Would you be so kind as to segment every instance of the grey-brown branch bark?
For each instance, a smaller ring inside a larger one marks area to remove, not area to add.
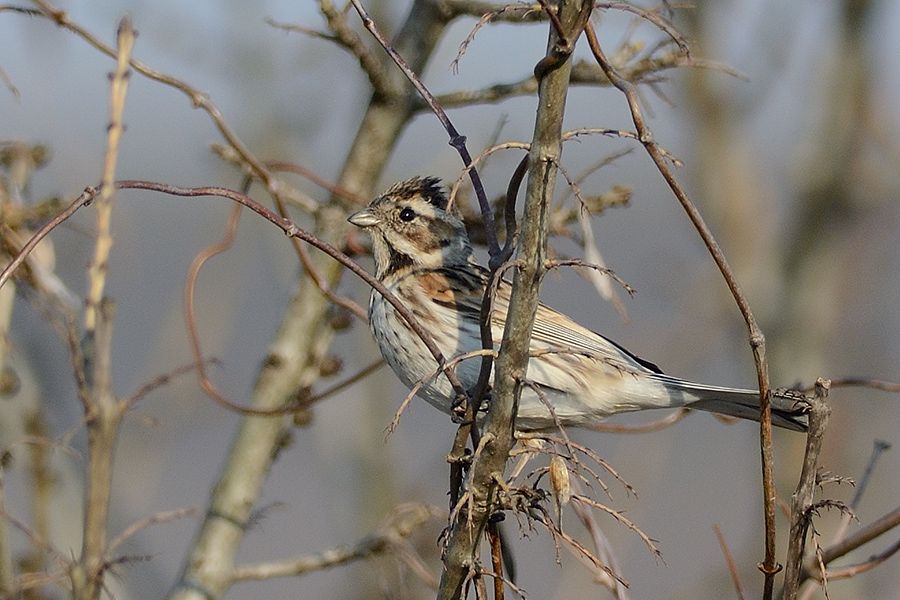
[[[526,370],[533,322],[538,303],[539,284],[543,273],[547,230],[546,223],[548,202],[555,187],[557,166],[561,152],[562,123],[567,95],[571,62],[567,55],[542,75],[534,135],[530,153],[530,166],[519,252],[520,267],[515,273],[509,311],[500,352],[496,362],[492,399],[482,440],[482,449],[472,468],[468,493],[472,496],[471,510],[460,512],[452,524],[444,559],[444,570],[438,595],[438,600],[455,600],[460,597],[465,582],[477,565],[482,533],[494,509],[498,489],[496,479],[502,477],[509,452],[513,444],[514,417]],[[559,17],[565,32],[574,31],[584,8],[584,2],[577,0],[565,0],[559,3]],[[552,28],[547,57],[556,55],[561,38]]]
[[[280,438],[287,424],[286,417],[246,417],[242,422],[211,498],[207,514],[183,567],[183,574],[169,598],[181,600],[207,600],[220,598],[231,584],[236,554],[244,534],[244,529],[270,467],[276,456]],[[285,314],[280,328],[271,345],[254,390],[252,404],[257,409],[275,409],[284,406],[299,388],[312,382],[318,372],[318,364],[330,346],[333,334],[326,318],[330,303],[308,276],[304,276]],[[363,197],[371,193],[400,134],[412,115],[412,89],[400,72],[387,68],[392,95],[375,94],[371,99],[338,181],[339,186]],[[422,71],[446,23],[431,1],[418,0],[414,4],[404,25],[395,39],[395,45],[418,73]],[[334,198],[329,205],[318,211],[315,232],[320,239],[333,242],[341,240],[346,231],[345,212]],[[331,285],[335,284],[342,270],[340,264],[322,255],[312,257],[318,272]]]

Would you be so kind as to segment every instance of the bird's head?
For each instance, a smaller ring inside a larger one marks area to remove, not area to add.
[[[394,184],[377,197],[365,208],[351,215],[349,222],[368,231],[372,237],[377,276],[381,278],[403,271],[419,269],[429,269],[464,264],[471,260],[472,250],[463,222],[452,208],[438,178],[432,177],[414,177]]]

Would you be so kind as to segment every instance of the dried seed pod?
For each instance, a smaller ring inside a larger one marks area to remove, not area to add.
[[[550,482],[553,494],[559,507],[567,505],[571,498],[571,490],[568,470],[564,460],[559,455],[554,455],[551,459],[549,469]]]

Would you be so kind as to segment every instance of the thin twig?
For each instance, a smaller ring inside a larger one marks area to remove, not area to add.
[[[830,580],[850,578],[867,571],[879,565],[895,554],[900,550],[900,539],[883,551],[870,557],[864,562],[833,569],[827,569],[821,580],[825,579]],[[819,577],[818,573],[812,576]]]
[[[690,413],[689,409],[683,407],[671,412],[668,416],[645,423],[633,424],[622,424],[606,422],[592,424],[587,426],[591,430],[610,433],[646,433],[655,432],[671,426],[686,417]]]
[[[117,37],[117,66],[112,78],[110,108],[110,120],[108,130],[106,152],[100,192],[96,204],[96,239],[94,255],[88,269],[88,287],[86,298],[85,328],[89,334],[96,328],[97,316],[105,285],[112,240],[110,233],[115,174],[119,151],[119,145],[124,129],[122,118],[127,90],[129,63],[134,43],[135,35],[129,20],[122,20]]]
[[[151,526],[158,524],[166,523],[193,515],[197,510],[193,508],[182,508],[166,511],[162,511],[149,516],[135,522],[130,525],[118,535],[109,542],[108,552],[112,553],[120,545],[141,531]]]
[[[326,399],[355,384],[364,379],[377,370],[386,364],[383,358],[374,361],[368,365],[362,368],[354,374],[339,382],[321,391],[302,400],[306,407]]]
[[[508,22],[521,23],[538,21],[545,17],[540,5],[509,4],[487,10],[483,9],[479,19],[464,40],[459,44],[456,56],[450,64],[451,71],[456,75],[459,71],[459,64],[469,46],[474,40],[479,30],[493,21],[502,19]],[[521,17],[514,19],[513,14],[521,13]],[[474,9],[467,13],[475,16]],[[445,1],[445,5],[450,4]]]
[[[210,196],[227,198],[248,208],[284,231],[288,236],[298,238],[317,248],[340,263],[380,293],[408,323],[410,327],[420,338],[444,372],[457,394],[465,397],[466,391],[452,370],[446,366],[446,360],[431,336],[421,325],[409,309],[379,281],[348,256],[333,246],[301,228],[289,219],[281,217],[271,210],[246,195],[236,191],[212,186],[189,188],[138,180],[122,180],[115,184],[121,188],[150,190],[173,195],[187,197]],[[293,411],[289,408],[270,411],[264,410],[246,409],[248,414],[269,415],[286,414]]]
[[[862,476],[856,484],[854,494],[849,506],[853,511],[857,510],[870,481],[876,465],[884,452],[891,448],[891,444],[885,441],[876,439],[873,443],[873,448],[868,462]],[[837,531],[835,533],[831,543],[835,544],[845,537],[848,528],[852,517],[848,514],[844,514]]]
[[[318,0],[319,10],[325,18],[329,28],[333,32],[336,42],[356,57],[360,67],[367,77],[375,93],[382,96],[390,95],[391,87],[387,79],[384,67],[373,52],[364,44],[357,33],[352,29],[347,21],[345,12],[335,8],[330,0]]]
[[[593,55],[613,85],[625,95],[639,140],[687,214],[720,271],[746,323],[749,341],[755,363],[760,400],[760,445],[762,469],[765,536],[765,558],[759,566],[764,575],[763,599],[771,600],[774,588],[774,577],[782,568],[776,561],[776,545],[774,462],[772,443],[772,425],[770,405],[770,387],[765,342],[765,338],[750,308],[749,304],[722,250],[702,216],[671,171],[662,152],[645,122],[634,84],[624,78],[612,67],[602,50],[592,24],[588,22],[585,31]]]
[[[196,368],[196,362],[191,363],[180,366],[158,376],[144,384],[129,396],[121,400],[126,411],[132,408],[138,402],[146,396],[156,390],[169,384],[173,378],[184,375],[188,373]]]
[[[713,528],[715,534],[726,562],[735,590],[738,600],[744,600],[745,597],[739,573],[733,556],[729,548],[719,525],[715,524]]]
[[[98,193],[98,189],[94,187],[88,187],[62,211],[44,225],[30,237],[13,259],[3,270],[0,274],[0,288],[7,282],[15,271],[27,258],[33,250],[51,231],[71,217],[78,209],[91,203]]]
[[[185,278],[185,283],[183,287],[183,303],[184,319],[190,346],[201,387],[206,394],[215,401],[229,409],[243,413],[244,407],[230,400],[221,394],[209,378],[206,371],[206,360],[203,354],[194,309],[194,294],[200,271],[208,260],[228,250],[235,240],[242,209],[241,204],[234,204],[230,212],[225,231],[221,239],[201,250],[192,260]]]
[[[578,503],[572,503],[573,510],[590,534],[596,551],[601,561],[608,564],[611,570],[615,572],[620,572],[619,563],[608,539],[594,517],[594,513],[590,508]],[[627,589],[619,580],[610,576],[606,571],[599,569],[590,561],[582,561],[591,569],[595,580],[609,589],[617,600],[629,600]],[[579,484],[575,481],[572,488],[581,493]]]
[[[595,7],[602,9],[609,9],[629,12],[649,22],[672,39],[678,46],[683,54],[690,57],[690,47],[687,40],[676,28],[669,20],[662,16],[658,10],[649,10],[629,3],[621,2],[598,2]]]
[[[864,387],[892,393],[900,393],[900,383],[859,376],[841,377],[832,379],[832,388],[841,387]],[[814,389],[814,384],[799,389],[806,392],[810,391]]]
[[[179,79],[155,70],[137,59],[131,58],[129,64],[134,71],[150,79],[178,90],[189,98],[193,107],[201,109],[208,115],[219,132],[225,140],[243,159],[263,182],[271,196],[276,197],[280,195],[280,182],[244,144],[232,129],[226,124],[222,113],[206,94]],[[64,10],[58,9],[45,0],[33,0],[40,9],[38,13],[30,12],[31,16],[42,16],[73,33],[98,51],[112,58],[117,58],[117,51],[101,41],[86,29],[70,19]]]
[[[839,542],[823,549],[822,554],[822,561],[826,565],[871,541],[877,537],[895,528],[900,527],[900,506],[894,509],[868,525],[856,531]],[[814,563],[807,561],[804,565],[802,580],[814,576],[816,571]]]

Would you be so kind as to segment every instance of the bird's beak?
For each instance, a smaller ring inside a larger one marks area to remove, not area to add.
[[[366,208],[352,214],[348,219],[351,224],[363,228],[371,227],[379,223],[380,220],[370,209]]]

